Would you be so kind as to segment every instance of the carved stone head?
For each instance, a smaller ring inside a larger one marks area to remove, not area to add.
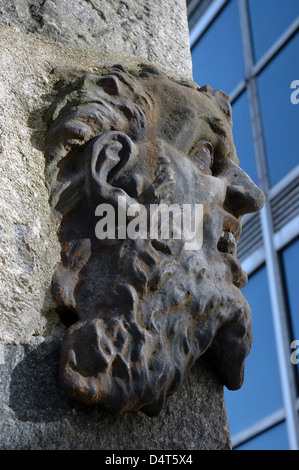
[[[158,414],[167,396],[175,392],[196,360],[200,357],[229,389],[239,388],[243,381],[245,359],[251,348],[251,311],[240,290],[248,280],[236,256],[237,243],[241,232],[241,216],[261,209],[264,203],[264,195],[240,167],[233,142],[231,111],[228,97],[221,91],[169,79],[154,67],[140,66],[139,72],[129,72],[119,64],[103,75],[87,74],[62,87],[48,114],[49,130],[47,137],[47,175],[53,211],[60,221],[61,262],[57,267],[53,281],[53,295],[62,320],[68,326],[61,350],[60,373],[62,385],[70,396],[84,403],[101,405],[114,414],[140,409],[149,415]],[[137,203],[148,209],[152,204],[203,205],[202,245],[200,249],[186,250],[184,238],[122,237],[120,231],[119,200],[127,207]],[[116,237],[100,239],[96,236],[97,207],[103,204],[115,209]]]

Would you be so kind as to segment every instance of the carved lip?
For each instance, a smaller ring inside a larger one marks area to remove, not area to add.
[[[236,257],[237,256],[227,253],[223,253],[221,254],[224,259],[225,264],[229,265],[231,270],[232,276],[231,280],[234,285],[239,288],[243,288],[247,283],[248,282],[248,278],[247,274],[243,269],[240,262]]]
[[[245,286],[248,280],[247,274],[242,268],[241,264],[236,255],[237,251],[237,243],[240,237],[242,228],[241,221],[230,215],[226,215],[223,221],[223,229],[217,240],[217,247],[218,251],[221,255],[225,264],[229,265],[231,270],[232,276],[232,282],[236,287],[241,288]]]
[[[239,239],[241,234],[242,229],[242,225],[241,220],[238,219],[233,216],[229,215],[226,215],[223,221],[223,231],[228,231],[232,233],[236,241],[237,243]]]
[[[242,228],[241,221],[230,215],[224,216],[222,227],[222,231],[219,235],[217,242],[217,248],[219,252],[232,254],[236,256],[237,247],[237,243],[240,237]]]

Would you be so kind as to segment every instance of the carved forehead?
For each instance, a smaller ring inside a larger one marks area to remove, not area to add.
[[[154,130],[156,135],[159,135],[173,143],[179,143],[182,139],[188,146],[188,140],[192,141],[200,137],[204,137],[208,139],[212,134],[224,136],[232,143],[232,127],[231,108],[228,97],[221,91],[217,90],[213,90],[208,86],[200,88],[195,84],[182,84],[169,80],[161,80],[156,88],[156,100],[159,111],[159,115],[157,118],[157,125]],[[206,130],[208,135],[204,136]]]
[[[217,118],[225,122],[226,125],[231,125],[231,107],[229,102],[229,98],[225,93],[220,90],[214,90],[208,86],[200,87],[194,83],[181,82],[177,82],[170,80],[162,80],[157,87],[157,93],[160,101],[163,106],[163,110],[168,109],[179,112],[181,108],[185,112],[187,117],[191,120],[198,117]]]
[[[103,76],[92,74],[85,74],[61,90],[56,101],[50,109],[47,116],[52,136],[56,138],[60,135],[67,138],[73,133],[73,138],[85,136],[84,140],[91,136],[113,129],[126,132],[135,140],[140,140],[145,134],[152,133],[173,140],[186,124],[196,123],[200,118],[231,129],[231,109],[228,98],[222,91],[214,90],[207,86],[201,88],[193,82],[180,82],[170,79],[154,67],[141,66],[138,72],[129,72],[120,65],[116,65]]]

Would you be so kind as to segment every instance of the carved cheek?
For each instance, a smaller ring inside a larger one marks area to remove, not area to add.
[[[204,205],[204,211],[208,211],[210,213],[215,213],[215,217],[218,210],[223,208],[223,203],[225,199],[226,191],[226,185],[224,181],[212,176],[208,175],[201,174],[197,174],[196,178],[196,182],[192,185],[193,193],[193,198],[195,203],[200,203]]]

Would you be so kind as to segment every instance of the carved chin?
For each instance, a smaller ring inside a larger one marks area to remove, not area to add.
[[[123,394],[128,398],[130,386],[130,370],[129,365],[125,363],[122,354],[127,341],[126,332],[122,330],[119,323],[112,329],[99,319],[79,322],[70,327],[64,340],[61,352],[60,370],[62,385],[70,396],[83,403],[92,404],[100,403],[114,413],[121,412],[125,402]],[[125,385],[127,390],[122,390]]]
[[[178,311],[161,312],[156,318],[151,328],[141,326],[135,319],[141,312],[130,309],[109,318],[99,318],[77,322],[68,329],[61,349],[60,373],[62,385],[70,397],[87,404],[98,404],[113,414],[120,414],[124,412],[141,410],[152,417],[159,414],[167,396],[173,393],[179,388],[194,362],[200,357],[216,372],[221,381],[231,389],[239,388],[243,383],[244,361],[249,352],[251,344],[251,315],[246,303],[232,303],[231,298],[215,297],[195,309],[190,303]]]
[[[70,397],[87,404],[98,404],[113,414],[120,414],[126,411],[135,411],[142,409],[148,415],[154,416],[159,413],[163,405],[167,394],[172,393],[177,389],[183,380],[182,373],[183,369],[171,363],[169,355],[162,346],[156,346],[153,351],[152,345],[157,343],[157,335],[145,335],[138,327],[136,323],[114,322],[96,319],[76,323],[68,331],[62,347],[60,370],[62,385]]]

